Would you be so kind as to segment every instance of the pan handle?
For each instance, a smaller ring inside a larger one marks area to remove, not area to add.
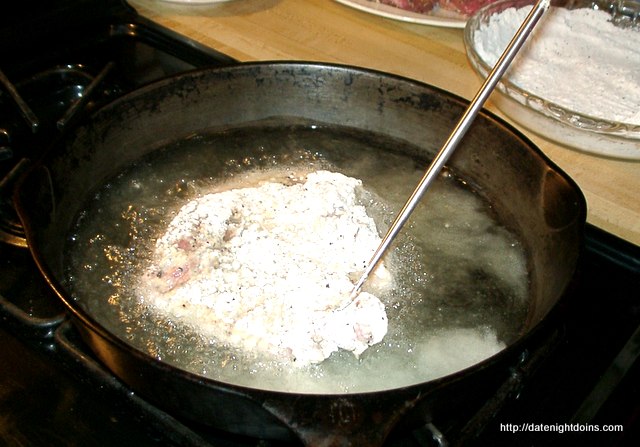
[[[349,395],[301,395],[293,400],[291,395],[270,397],[263,402],[263,407],[281,421],[286,424],[305,446],[322,447],[343,447],[354,446],[373,447],[382,446],[388,436],[400,419],[423,397],[419,391],[399,390],[395,392],[387,392]]]

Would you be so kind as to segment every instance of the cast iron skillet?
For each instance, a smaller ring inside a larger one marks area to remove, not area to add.
[[[228,431],[269,439],[300,440],[306,445],[381,445],[392,429],[443,420],[450,414],[462,414],[475,403],[486,401],[508,375],[512,367],[569,292],[580,255],[586,211],[585,200],[576,185],[519,132],[488,112],[481,113],[448,165],[490,199],[496,211],[520,234],[527,249],[531,276],[531,304],[522,337],[500,353],[479,364],[440,379],[397,389],[355,394],[298,394],[246,388],[210,380],[179,370],[129,346],[106,329],[71,298],[64,285],[63,251],[70,227],[87,195],[105,180],[161,144],[207,129],[231,127],[267,119],[303,119],[325,125],[349,126],[398,138],[422,149],[424,158],[435,153],[464,111],[467,102],[432,86],[384,73],[352,67],[314,63],[265,62],[201,70],[162,80],[132,93],[99,110],[70,135],[62,139],[23,177],[16,195],[17,209],[23,222],[31,252],[47,281],[66,305],[82,337],[110,370],[138,393],[174,415]]]

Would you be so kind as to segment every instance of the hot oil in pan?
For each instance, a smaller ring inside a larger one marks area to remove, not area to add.
[[[382,342],[367,349],[358,359],[350,352],[337,352],[322,363],[305,368],[293,368],[276,360],[242,353],[204,336],[194,327],[146,307],[134,292],[136,281],[149,261],[154,245],[182,204],[211,191],[243,186],[256,172],[299,175],[321,168],[361,179],[366,192],[361,199],[382,235],[422,174],[426,162],[416,157],[420,150],[383,136],[347,129],[308,126],[269,126],[261,125],[191,136],[161,149],[110,180],[90,198],[78,218],[67,254],[67,279],[72,295],[102,324],[130,344],[170,364],[213,379],[252,387],[299,392],[356,392],[386,389],[430,380],[474,364],[499,351],[519,336],[528,308],[528,280],[525,253],[516,236],[497,221],[493,207],[450,171],[445,171],[427,195],[398,240],[387,263],[397,277],[393,290],[380,299],[386,304],[390,329]]]

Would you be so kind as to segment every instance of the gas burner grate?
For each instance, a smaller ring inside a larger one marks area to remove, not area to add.
[[[231,58],[183,38],[172,32],[137,17],[136,21],[97,26],[94,34],[84,39],[72,39],[73,45],[65,44],[64,50],[58,49],[31,60],[23,54],[18,57],[19,62],[0,68],[0,242],[22,247],[26,246],[23,229],[12,205],[13,188],[24,167],[40,158],[57,138],[101,106],[139,87],[171,75],[200,67],[222,65],[234,62]],[[37,51],[38,45],[23,52]]]

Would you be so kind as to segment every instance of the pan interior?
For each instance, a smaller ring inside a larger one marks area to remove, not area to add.
[[[397,279],[392,291],[382,297],[389,319],[389,331],[382,342],[368,349],[358,358],[347,352],[337,352],[322,363],[298,369],[282,361],[236,350],[200,332],[197,327],[143,305],[136,295],[135,282],[149,259],[154,244],[181,205],[209,191],[242,187],[250,177],[298,174],[321,169],[338,172],[363,180],[362,200],[382,236],[419,179],[427,163],[420,149],[389,137],[350,128],[318,126],[302,122],[284,126],[280,123],[261,122],[235,129],[213,130],[189,136],[156,149],[124,171],[117,173],[92,193],[78,215],[65,254],[66,284],[74,299],[104,327],[134,347],[178,368],[220,381],[256,388],[295,392],[345,393],[383,390],[427,381],[466,368],[504,349],[521,335],[529,306],[529,282],[526,251],[508,222],[502,222],[496,206],[451,170],[445,170],[416,211],[386,261]]]

